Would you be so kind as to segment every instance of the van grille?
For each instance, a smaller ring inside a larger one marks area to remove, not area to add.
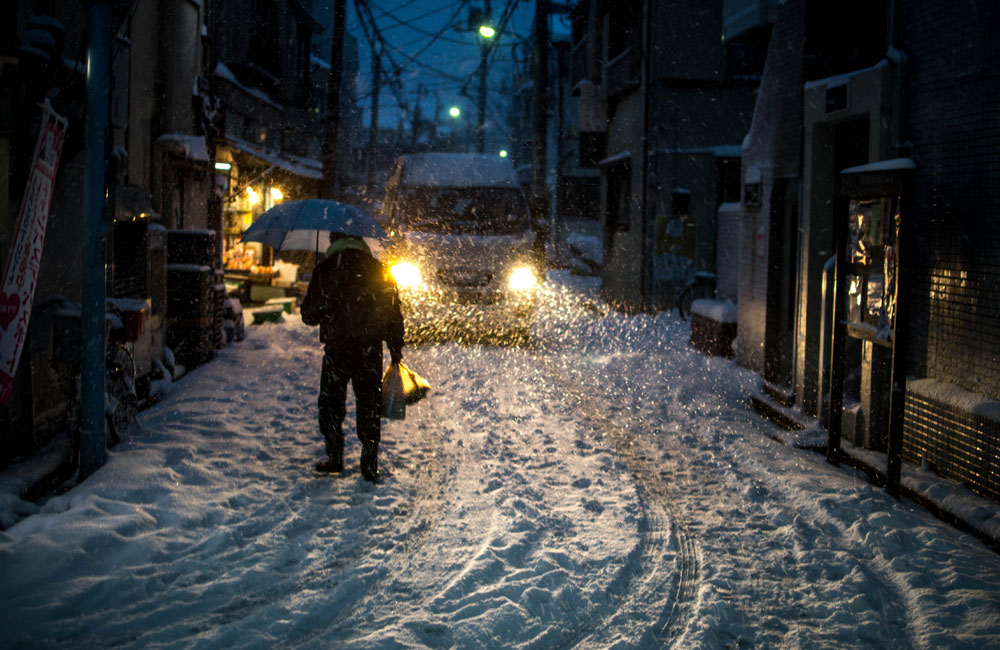
[[[488,272],[460,269],[440,269],[437,274],[439,281],[445,285],[459,287],[480,287],[487,286],[493,281],[493,274]]]

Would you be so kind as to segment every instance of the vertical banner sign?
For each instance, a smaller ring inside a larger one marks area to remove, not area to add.
[[[38,139],[15,231],[15,238],[0,286],[0,404],[8,405],[19,358],[26,338],[38,275],[52,194],[59,160],[66,130],[66,120],[57,115],[46,99]]]

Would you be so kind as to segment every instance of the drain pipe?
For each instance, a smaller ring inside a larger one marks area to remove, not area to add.
[[[106,295],[105,276],[106,270],[105,247],[106,242],[105,185],[106,134],[109,112],[110,0],[88,0],[87,4],[86,95],[85,148],[82,272],[80,448],[79,479],[84,479],[101,467],[106,460],[105,419],[105,305]]]

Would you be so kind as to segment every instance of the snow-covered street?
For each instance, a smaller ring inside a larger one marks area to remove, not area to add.
[[[0,534],[0,624],[4,647],[247,648],[1000,648],[1000,555],[910,503],[893,499],[852,469],[831,466],[822,455],[775,442],[776,427],[751,411],[748,394],[757,376],[732,362],[702,355],[687,345],[688,327],[673,314],[627,316],[609,311],[598,298],[599,279],[552,273],[530,346],[516,347],[447,343],[405,348],[403,360],[434,385],[428,397],[408,409],[406,421],[383,421],[382,482],[375,487],[360,479],[351,397],[345,426],[348,475],[317,478],[311,468],[322,452],[315,407],[322,350],[316,332],[291,314],[281,323],[250,327],[248,337],[176,382],[96,474]]]

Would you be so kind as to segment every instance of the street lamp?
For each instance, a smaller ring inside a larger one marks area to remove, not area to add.
[[[454,118],[458,118],[461,114],[461,112],[460,108],[456,106],[453,106],[449,108],[449,115]]]
[[[487,39],[491,38],[495,36],[495,29],[488,24],[484,24],[479,27],[479,31],[480,35]]]

